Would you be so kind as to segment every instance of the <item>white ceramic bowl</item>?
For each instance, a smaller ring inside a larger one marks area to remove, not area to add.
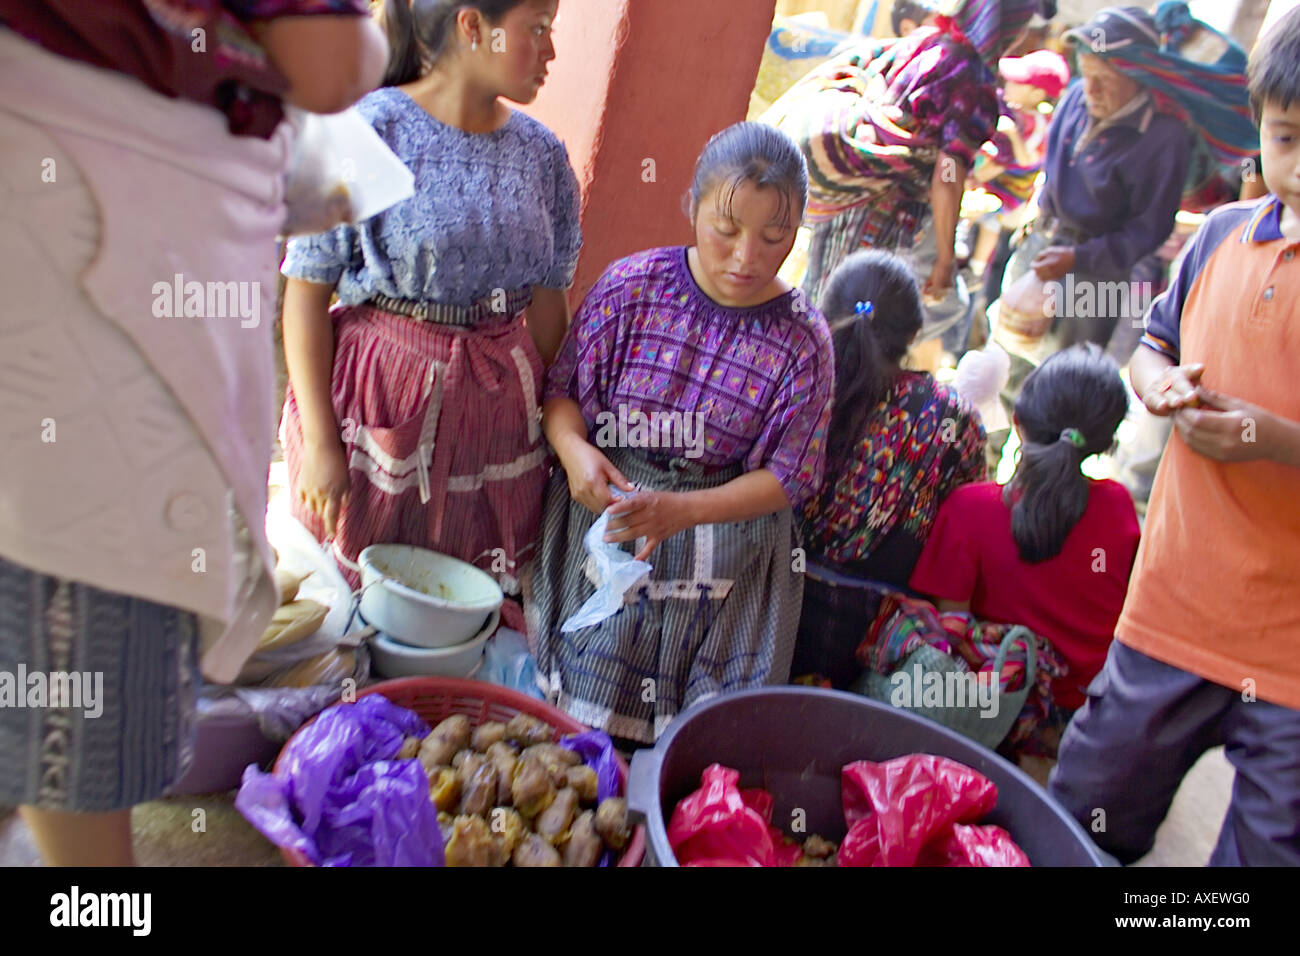
[[[384,633],[377,634],[370,642],[372,668],[376,675],[386,678],[417,676],[469,677],[481,667],[486,643],[500,624],[500,614],[497,610],[491,616],[485,627],[469,641],[451,647],[437,648],[412,647],[398,642]]]
[[[362,581],[360,613],[364,621],[402,644],[428,648],[448,647],[468,641],[481,631],[489,616],[499,610],[504,598],[501,589],[489,575],[470,564],[427,549],[405,545],[385,544],[367,547],[359,556]]]

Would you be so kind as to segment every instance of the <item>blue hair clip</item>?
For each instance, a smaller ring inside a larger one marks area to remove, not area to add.
[[[870,301],[860,301],[856,303],[855,310],[858,315],[870,316],[874,310],[874,304]]]

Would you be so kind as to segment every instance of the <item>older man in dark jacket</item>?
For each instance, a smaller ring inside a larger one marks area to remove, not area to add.
[[[1061,281],[1055,335],[1062,347],[1086,340],[1103,345],[1121,365],[1127,361],[1142,330],[1137,322],[1147,305],[1141,284],[1129,285],[1136,264],[1161,246],[1172,231],[1187,177],[1192,134],[1180,120],[1159,111],[1154,97],[1137,79],[1113,67],[1103,55],[1138,44],[1157,49],[1160,40],[1150,16],[1135,8],[1109,8],[1085,26],[1066,35],[1079,46],[1080,79],[1067,89],[1050,127],[1038,228],[1046,230],[1051,242],[1030,264],[1040,279]]]

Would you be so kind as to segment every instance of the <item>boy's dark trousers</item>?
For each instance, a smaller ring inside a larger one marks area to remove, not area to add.
[[[1062,740],[1058,763],[1049,780],[1049,789],[1102,848],[1127,864],[1149,852],[1183,777],[1206,750],[1222,744],[1236,771],[1231,801],[1209,864],[1213,866],[1255,865],[1300,866],[1300,712],[1259,700],[1243,701],[1243,691],[1213,683],[1124,646],[1117,640],[1112,644],[1104,667],[1088,688],[1088,700],[1073,719]]]

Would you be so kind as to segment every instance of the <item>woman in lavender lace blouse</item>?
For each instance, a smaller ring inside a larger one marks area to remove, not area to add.
[[[585,299],[548,379],[542,425],[560,461],[549,486],[528,611],[540,681],[554,702],[581,721],[625,739],[652,742],[680,709],[716,693],[787,680],[803,590],[790,511],[812,496],[820,481],[834,379],[830,335],[820,314],[776,275],[793,244],[807,196],[807,168],[794,142],[772,127],[742,122],[713,137],[698,162],[690,199],[695,246],[644,251],[613,263]],[[609,514],[607,542],[628,543],[655,568],[616,616],[566,635],[560,627],[595,591],[585,572],[584,537],[602,511]],[[610,484],[629,496],[615,503]]]
[[[291,242],[282,271],[290,279],[285,293],[284,332],[290,382],[282,428],[294,513],[322,540],[332,536],[335,558],[355,586],[359,552],[372,543],[404,543],[427,547],[474,563],[495,576],[509,595],[518,592],[517,573],[534,548],[548,466],[538,417],[545,362],[552,360],[569,320],[564,291],[571,284],[581,243],[577,183],[562,145],[550,130],[501,101],[527,103],[537,95],[555,52],[549,38],[557,0],[440,0],[412,5],[392,0],[384,6],[393,56],[384,87],[364,99],[358,109],[415,175],[416,196],[359,225]],[[334,291],[340,304],[327,312]]]

